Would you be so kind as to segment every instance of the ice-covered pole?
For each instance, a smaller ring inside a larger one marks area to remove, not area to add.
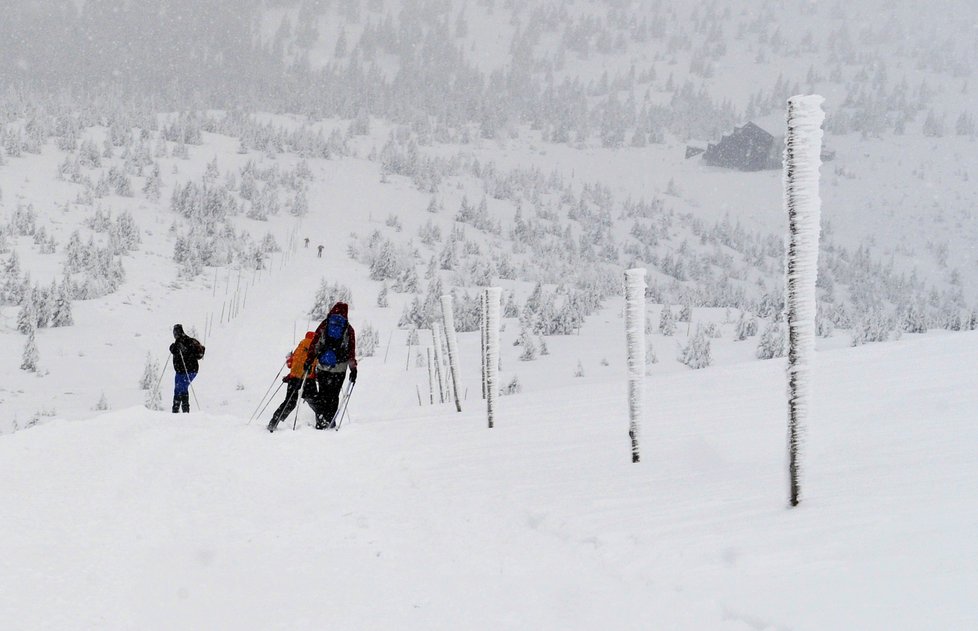
[[[486,363],[487,411],[488,427],[493,429],[499,391],[498,378],[499,356],[500,342],[499,338],[500,324],[500,316],[501,288],[493,287],[486,289],[486,301],[487,305],[486,314],[487,327],[486,334],[487,341],[486,346]]]
[[[433,348],[435,367],[435,374],[438,385],[440,402],[445,403],[444,382],[441,370],[441,324],[437,322],[432,322],[432,328]]]
[[[487,299],[485,289],[480,294],[480,344],[482,398],[485,399],[487,394],[486,379],[486,353],[487,309]]]
[[[630,419],[629,434],[631,441],[632,462],[640,462],[639,446],[640,422],[643,411],[645,359],[645,295],[646,287],[645,278],[646,270],[642,268],[635,268],[625,271],[625,295],[626,299],[625,314],[627,357],[629,415]]]
[[[823,97],[816,95],[798,95],[787,99],[787,130],[784,153],[784,204],[789,223],[789,239],[786,266],[786,301],[789,341],[787,374],[788,382],[788,465],[790,506],[796,506],[800,500],[800,443],[805,430],[811,402],[811,374],[815,351],[816,283],[820,225],[819,172],[824,113],[821,107]]]
[[[430,404],[434,404],[434,369],[432,357],[432,348],[426,348],[427,356],[427,367],[428,371],[429,393]]]
[[[451,295],[442,295],[441,300],[442,310],[448,353],[450,376],[456,408],[458,412],[462,412],[459,391],[459,380],[458,351],[457,340],[454,321],[453,300]]]

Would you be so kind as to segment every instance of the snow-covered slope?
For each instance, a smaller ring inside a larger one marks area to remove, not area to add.
[[[56,420],[0,439],[1,617],[15,628],[356,629],[972,629],[978,624],[975,492],[978,388],[972,383],[978,337],[972,333],[820,353],[816,373],[816,406],[804,450],[803,504],[788,511],[784,470],[784,375],[781,361],[754,362],[648,379],[642,463],[630,464],[624,382],[617,378],[503,398],[495,430],[485,430],[482,409],[471,399],[462,415],[442,407],[393,406],[377,390],[355,394],[348,423],[342,432],[286,431],[270,435],[244,416],[203,413],[176,416],[132,407],[81,421]]]

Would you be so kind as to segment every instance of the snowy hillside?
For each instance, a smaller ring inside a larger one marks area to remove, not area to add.
[[[8,0],[0,22],[0,577],[0,627],[7,629],[469,629],[970,630],[978,628],[978,527],[974,365],[978,359],[978,128],[974,81],[978,11],[973,0],[821,2],[390,0],[139,0],[127,2]],[[825,97],[812,408],[801,449],[802,504],[786,508],[785,214],[780,156],[787,97],[815,93]],[[317,432],[305,403],[270,435],[264,428],[281,399],[285,357],[338,299],[348,303],[357,338],[359,375],[342,432]],[[496,426],[488,430],[480,376],[480,291],[502,291]],[[188,414],[169,414],[174,375],[168,349],[177,322],[206,346]],[[630,300],[629,322],[645,321],[646,347],[626,361],[623,271],[647,278],[646,311]],[[764,163],[748,163],[744,145],[729,151],[745,170],[718,167],[708,148],[748,122]],[[639,463],[632,464],[626,377],[644,390]],[[458,350],[460,414],[451,400],[442,345]],[[453,307],[458,347],[437,339],[443,297]]]
[[[806,441],[805,501],[799,509],[785,509],[783,362],[754,362],[648,378],[643,463],[630,464],[624,385],[617,375],[502,400],[496,428],[487,431],[481,405],[467,404],[465,412],[393,403],[409,382],[371,383],[366,366],[353,416],[341,432],[285,431],[271,436],[244,414],[200,413],[177,416],[130,407],[83,421],[53,421],[0,439],[0,503],[3,507],[0,610],[17,628],[466,629],[973,629],[978,623],[974,493],[977,390],[972,379],[978,339],[971,333],[820,353],[816,376],[817,405]]]
[[[969,180],[978,169],[971,76],[976,59],[967,1],[945,0],[932,12],[913,2],[887,3],[884,21],[874,3],[797,5],[752,0],[734,9],[706,2],[497,3],[274,0],[209,6],[178,0],[157,11],[150,2],[111,8],[99,3],[14,2],[0,30],[0,76],[13,87],[0,97],[0,433],[57,416],[72,418],[143,402],[140,377],[161,368],[168,329],[176,321],[232,357],[210,355],[210,376],[228,387],[207,408],[235,406],[235,398],[254,398],[268,372],[314,318],[314,302],[350,290],[359,322],[370,325],[379,352],[415,339],[423,350],[440,294],[453,293],[461,330],[474,330],[475,293],[484,285],[503,286],[507,319],[505,381],[518,377],[526,393],[572,375],[542,351],[567,345],[586,372],[619,369],[596,315],[620,295],[622,270],[641,266],[649,271],[650,375],[685,369],[676,359],[698,331],[711,339],[713,363],[781,355],[784,218],[779,171],[739,172],[684,158],[686,145],[712,141],[751,119],[779,134],[785,97],[803,90],[826,95],[826,142],[836,157],[822,167],[823,231],[819,267],[819,348],[889,340],[934,329],[957,330],[978,328],[976,190]],[[408,361],[412,384],[426,390],[425,369]]]

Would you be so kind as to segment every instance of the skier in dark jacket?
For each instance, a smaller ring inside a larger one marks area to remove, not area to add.
[[[283,382],[287,384],[286,399],[275,411],[267,427],[270,432],[274,432],[278,424],[290,414],[298,402],[300,387],[302,391],[302,398],[312,406],[316,397],[316,384],[315,375],[311,372],[306,375],[304,367],[307,357],[311,357],[310,350],[314,332],[309,331],[303,340],[301,340],[293,352],[288,355],[286,362],[291,372],[283,378]],[[313,357],[313,371],[315,368],[315,361]],[[302,384],[305,377],[305,385]]]
[[[175,373],[174,394],[172,412],[176,413],[181,410],[186,413],[190,411],[190,399],[189,390],[190,384],[197,375],[199,368],[198,360],[204,356],[205,348],[199,341],[185,334],[181,324],[175,324],[173,328],[174,341],[169,348]]]
[[[316,414],[316,429],[330,429],[335,421],[334,417],[338,409],[340,392],[349,367],[351,383],[355,383],[357,378],[356,342],[354,329],[348,322],[348,304],[343,302],[337,302],[316,330],[311,345],[311,351],[305,362],[304,369],[310,371],[314,360],[318,362],[315,368],[315,373],[318,389],[318,396],[310,402]]]

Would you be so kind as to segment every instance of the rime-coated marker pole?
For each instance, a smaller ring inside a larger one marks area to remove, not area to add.
[[[486,379],[486,343],[487,321],[487,294],[484,289],[480,294],[480,339],[481,373],[482,397],[484,400],[487,394]]]
[[[429,399],[430,404],[434,405],[434,369],[432,361],[432,352],[431,348],[426,348],[427,356],[428,381],[429,385]]]
[[[785,208],[789,223],[789,240],[786,265],[786,301],[789,341],[787,374],[788,382],[788,444],[789,504],[796,507],[800,500],[800,446],[811,404],[811,373],[815,352],[816,283],[820,225],[819,171],[824,113],[821,107],[823,97],[816,95],[798,95],[787,99],[787,133],[785,139],[783,180]]]
[[[454,321],[453,304],[453,300],[451,295],[442,295],[441,300],[442,310],[448,353],[450,376],[453,394],[457,411],[462,412],[461,407],[459,389],[459,376],[457,340]]]
[[[444,382],[441,369],[441,324],[433,321],[432,326],[433,349],[435,365],[435,373],[438,385],[440,401],[441,403],[445,402]]]
[[[636,268],[625,271],[625,317],[628,379],[628,398],[630,422],[629,433],[631,444],[632,462],[636,463],[640,461],[639,446],[640,423],[643,412],[645,357],[645,319],[646,315],[645,300],[646,285],[645,280],[646,269],[642,268]]]
[[[499,388],[498,381],[499,353],[499,345],[501,288],[493,287],[486,289],[486,301],[487,305],[486,316],[487,326],[486,361],[487,413],[488,427],[493,429],[495,418]]]

